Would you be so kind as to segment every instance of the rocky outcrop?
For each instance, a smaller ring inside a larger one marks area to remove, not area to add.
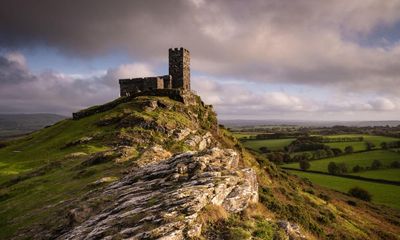
[[[254,169],[238,169],[239,155],[234,151],[229,149],[213,148],[204,151],[196,152],[188,152],[163,160],[147,164],[134,169],[122,179],[105,188],[101,194],[95,193],[88,199],[108,196],[112,196],[116,199],[99,213],[89,217],[87,208],[83,207],[73,209],[71,213],[78,221],[74,223],[74,227],[57,239],[184,239],[199,236],[202,228],[201,223],[197,221],[198,214],[205,206],[212,204],[221,206],[230,212],[239,212],[246,208],[249,203],[258,201],[258,186]],[[86,212],[87,218],[82,217]],[[80,213],[81,208],[84,213]]]

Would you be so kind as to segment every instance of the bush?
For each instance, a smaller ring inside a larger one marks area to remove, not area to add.
[[[320,193],[319,196],[320,198],[327,202],[331,200],[331,197],[330,196],[323,193]]]
[[[347,203],[352,206],[357,206],[357,203],[351,200],[348,200]]]
[[[270,152],[268,148],[264,146],[259,148],[260,152],[265,153],[269,153]]]
[[[373,149],[374,147],[375,149],[375,145],[371,142],[365,142],[366,146],[366,147],[368,151]]]
[[[337,164],[339,171],[338,175],[339,174],[347,173],[348,172],[347,167],[348,166],[344,163],[339,163]]]
[[[392,168],[400,168],[400,162],[398,161],[393,161],[390,166]]]
[[[347,167],[345,163],[340,163],[330,162],[328,165],[328,173],[334,175],[339,175],[348,172]]]
[[[346,154],[347,153],[348,154],[353,153],[354,149],[353,146],[346,146],[344,150]]]
[[[371,164],[371,169],[375,169],[374,170],[378,169],[382,167],[382,165],[381,161],[377,160],[374,160]]]
[[[299,162],[300,168],[301,169],[304,171],[310,168],[310,164],[308,160],[302,159],[304,160],[302,160]]]
[[[228,234],[229,238],[228,239],[236,240],[249,239],[251,238],[251,233],[244,229],[240,227],[233,227],[229,229],[229,233]]]
[[[358,165],[357,165],[353,167],[352,171],[355,173],[360,172],[364,170],[364,168]]]
[[[336,163],[334,162],[330,162],[328,165],[328,173],[334,175],[338,174],[339,170],[339,169]]]
[[[356,198],[366,201],[371,201],[372,197],[372,195],[366,190],[359,187],[353,187],[355,188],[351,188],[348,192],[350,195]]]
[[[201,223],[206,224],[212,224],[217,222],[221,220],[225,220],[228,218],[228,214],[223,207],[218,205],[210,204],[211,205],[207,205],[201,210],[198,218]]]

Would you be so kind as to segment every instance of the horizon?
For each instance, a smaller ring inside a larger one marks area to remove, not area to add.
[[[192,89],[200,95],[205,103],[213,104],[220,120],[236,120],[245,118],[249,120],[322,121],[400,121],[400,14],[400,1],[355,1],[350,4],[343,0],[324,2],[314,0],[309,3],[277,0],[244,2],[238,1],[177,0],[172,3],[163,1],[123,1],[116,3],[100,0],[95,5],[87,0],[87,4],[45,1],[38,3],[16,0],[5,1],[0,13],[0,114],[41,113],[71,116],[72,112],[113,100],[119,96],[118,79],[161,75],[168,71],[168,49],[172,47],[186,47],[191,53]],[[76,15],[76,11],[86,13]]]

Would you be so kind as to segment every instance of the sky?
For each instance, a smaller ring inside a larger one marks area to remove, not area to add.
[[[168,49],[172,47],[186,47],[191,53],[191,77],[192,87],[207,104],[212,104],[221,119],[341,120],[345,121],[372,120],[400,120],[400,0],[334,0],[330,1],[312,0],[137,0],[39,0],[35,1],[17,0],[0,0],[0,113],[56,113],[70,116],[72,112],[94,105],[102,104],[119,97],[118,79],[168,74]]]

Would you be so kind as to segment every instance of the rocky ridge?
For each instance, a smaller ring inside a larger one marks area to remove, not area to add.
[[[151,163],[135,169],[121,180],[105,188],[101,194],[111,196],[117,200],[97,214],[77,225],[70,231],[59,237],[58,239],[114,239],[118,236],[123,239],[183,239],[196,237],[201,234],[201,223],[196,222],[199,211],[207,205],[212,204],[221,206],[227,211],[233,213],[243,211],[249,203],[258,201],[258,186],[255,171],[250,168],[241,169],[238,167],[239,157],[235,151],[229,149],[214,148],[204,151],[183,153],[162,161]],[[84,209],[75,209],[71,211],[71,216],[77,220]],[[99,198],[97,194],[94,198]]]

